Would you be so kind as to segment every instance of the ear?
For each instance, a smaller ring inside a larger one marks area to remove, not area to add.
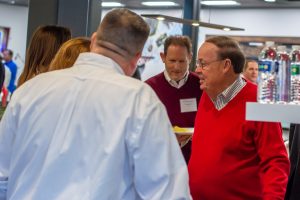
[[[230,59],[225,59],[224,62],[224,66],[223,71],[226,73],[231,70],[233,70],[233,67]]]
[[[142,52],[140,52],[136,53],[137,54],[133,57],[133,61],[135,64],[136,65],[138,61],[141,57],[142,56]]]
[[[162,51],[160,54],[161,60],[162,58],[163,63],[165,63],[166,57],[166,56]]]
[[[90,49],[94,48],[92,47],[96,45],[97,39],[97,34],[98,33],[94,32],[91,37]]]
[[[127,73],[125,72],[126,75],[132,76],[136,70],[137,66],[137,63],[140,58],[141,58],[142,52],[139,52],[135,54],[131,59],[129,63],[128,69],[129,68]]]

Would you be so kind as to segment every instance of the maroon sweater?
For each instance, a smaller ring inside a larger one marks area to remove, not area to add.
[[[280,123],[245,121],[245,107],[246,102],[252,102],[256,101],[257,87],[249,82],[221,111],[216,110],[212,102],[206,93],[203,94],[198,110],[195,127],[195,132],[193,136],[192,153],[189,164],[190,188],[194,200],[214,200],[219,199],[242,200],[279,200],[284,198],[289,170],[289,162],[284,144],[283,143]]]
[[[182,87],[178,89],[170,85],[165,78],[163,72],[147,80],[146,83],[150,85],[164,105],[166,107],[169,118],[171,122],[172,126],[187,127],[194,127],[194,123],[196,114],[196,112],[186,112],[182,113],[180,110],[180,99],[196,98],[197,104],[199,103],[202,92],[200,89],[200,85],[198,76],[194,72],[190,72],[186,83]],[[186,161],[188,161],[190,156],[190,143],[182,149]]]

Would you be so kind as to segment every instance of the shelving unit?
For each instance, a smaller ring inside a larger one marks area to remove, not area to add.
[[[255,121],[259,121],[278,122],[295,123],[299,124],[300,122],[300,105],[291,105],[271,104],[263,104],[251,102],[247,102],[246,107],[246,120]]]

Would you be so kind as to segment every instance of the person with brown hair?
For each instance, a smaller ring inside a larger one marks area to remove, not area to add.
[[[49,66],[48,72],[49,71],[50,71],[68,68],[72,66],[78,57],[80,53],[87,52],[91,51],[90,50],[90,46],[91,42],[89,38],[79,37],[77,37],[69,40],[62,44],[62,45],[51,62]]]
[[[25,82],[30,79],[39,74],[47,71],[50,64],[55,55],[62,44],[71,38],[71,32],[68,28],[60,26],[49,25],[38,27],[35,31],[32,36],[26,53],[25,64],[23,71],[19,77],[18,86],[19,87]]]
[[[244,66],[242,74],[245,79],[255,84],[257,84],[258,72],[258,65],[257,61],[249,59],[247,59]]]
[[[246,102],[256,102],[257,98],[257,85],[248,82],[241,78],[240,74],[243,69],[245,58],[237,42],[231,38],[226,36],[218,36],[207,39],[200,47],[198,53],[196,73],[198,73],[200,80],[200,86],[203,90],[203,94],[200,101],[195,122],[195,131],[192,140],[192,153],[188,167],[189,171],[191,192],[194,199],[218,199],[269,200],[274,199],[283,200],[285,194],[289,171],[289,161],[284,143],[282,137],[282,132],[280,123],[249,121],[245,120],[246,106]]]
[[[6,199],[30,199],[35,200],[72,199],[103,200],[114,199],[118,200],[149,199],[178,199],[187,200],[191,199],[188,184],[188,174],[185,162],[172,130],[165,108],[151,88],[146,84],[131,77],[136,69],[144,45],[149,35],[150,29],[148,25],[141,16],[125,8],[110,10],[102,20],[97,31],[91,38],[91,50],[80,54],[72,67],[40,74],[16,90],[0,124],[0,191],[7,188]]]
[[[189,36],[173,35],[166,38],[164,45],[164,52],[161,52],[160,56],[165,66],[165,70],[157,75],[147,80],[146,83],[150,85],[156,93],[162,102],[166,107],[170,121],[173,127],[194,127],[194,122],[197,111],[197,107],[202,93],[200,89],[199,78],[194,72],[189,71],[189,67],[192,57],[192,46]],[[182,146],[183,144],[182,151],[187,164],[189,160],[191,151],[191,143],[189,140],[192,135],[177,135],[177,139]]]

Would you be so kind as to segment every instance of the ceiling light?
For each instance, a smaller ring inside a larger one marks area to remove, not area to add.
[[[120,7],[124,6],[124,5],[118,2],[102,2],[101,6],[102,4],[102,7]]]
[[[177,6],[179,5],[175,3],[170,1],[159,1],[153,2],[150,1],[146,2],[142,2],[143,5],[148,6]]]
[[[276,2],[276,0],[263,0],[266,2]]]
[[[159,15],[156,19],[161,21],[165,20],[165,18],[160,16]]]
[[[15,1],[13,0],[9,3],[14,4],[15,4]]]
[[[223,30],[230,31],[243,31],[246,29],[234,27],[222,25],[209,23],[196,20],[185,19],[173,17],[172,16],[153,14],[141,14],[141,16],[154,19],[163,18],[167,21],[180,23],[189,25],[194,26],[198,26],[210,28]]]
[[[235,1],[230,1],[224,0],[226,1],[201,1],[201,4],[211,6],[224,6],[235,5],[239,5],[241,4]]]
[[[249,44],[248,42],[249,46],[264,46],[264,43],[260,42],[249,42]]]

